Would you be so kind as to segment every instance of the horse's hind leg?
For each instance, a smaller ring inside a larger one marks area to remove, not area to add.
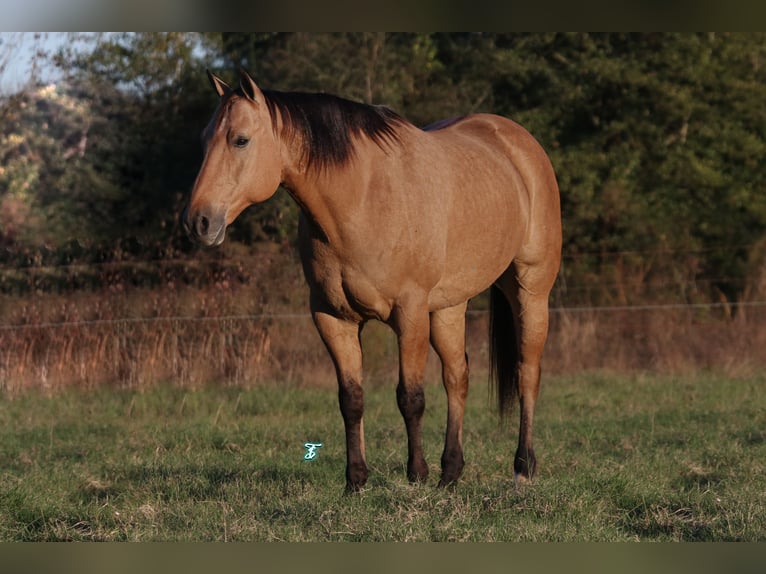
[[[367,482],[368,470],[366,463],[363,424],[362,355],[359,338],[360,324],[339,319],[329,314],[314,310],[313,315],[315,324],[333,360],[336,370],[339,387],[339,403],[345,426],[347,459],[346,474],[346,490],[357,491]]]
[[[518,375],[518,396],[520,407],[519,441],[514,461],[514,478],[517,483],[526,481],[532,477],[536,468],[536,461],[533,445],[533,424],[535,404],[539,393],[541,358],[548,331],[549,314],[548,309],[548,297],[555,275],[547,272],[542,266],[529,266],[519,263],[514,263],[498,283],[510,303],[513,312],[517,335],[519,356]]]
[[[445,486],[456,482],[460,475],[464,465],[462,442],[463,423],[469,376],[467,358],[465,351],[465,323],[466,303],[457,306],[433,312],[430,321],[431,330],[430,332],[431,342],[442,363],[442,377],[447,396],[448,408],[446,433],[444,449],[441,460],[442,474],[439,486]]]

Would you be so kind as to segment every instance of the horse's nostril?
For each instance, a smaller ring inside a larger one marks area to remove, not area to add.
[[[213,209],[205,209],[189,215],[185,222],[185,227],[191,239],[204,245],[208,245],[219,244],[223,239],[226,225],[225,216]]]
[[[198,219],[197,231],[200,236],[204,236],[207,235],[210,226],[210,222],[207,216],[201,215]]]

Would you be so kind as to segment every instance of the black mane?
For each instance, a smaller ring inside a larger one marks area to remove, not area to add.
[[[330,94],[271,91],[263,91],[273,124],[276,126],[277,113],[281,114],[286,137],[299,136],[303,143],[303,152],[308,168],[323,169],[332,166],[340,166],[346,163],[352,158],[354,151],[353,137],[363,135],[382,147],[386,144],[398,141],[396,126],[406,123],[405,119],[387,107],[369,105],[348,100]]]

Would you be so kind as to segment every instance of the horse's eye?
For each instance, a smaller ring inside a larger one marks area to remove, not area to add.
[[[248,144],[250,140],[247,138],[243,136],[238,136],[233,140],[233,145],[238,148],[243,148]]]

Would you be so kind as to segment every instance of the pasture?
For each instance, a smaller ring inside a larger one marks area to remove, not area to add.
[[[4,395],[0,404],[0,541],[114,540],[118,541],[766,541],[766,381],[761,374],[729,379],[719,375],[623,375],[593,374],[545,376],[537,416],[538,474],[530,486],[516,491],[511,478],[516,429],[501,429],[483,376],[472,376],[464,436],[466,463],[463,477],[454,489],[436,489],[446,413],[445,393],[434,377],[426,385],[424,448],[432,476],[426,484],[410,485],[406,479],[406,432],[395,402],[394,384],[366,384],[366,426],[370,482],[360,494],[344,495],[345,439],[334,386],[308,387],[295,383],[189,388],[159,384],[136,389],[68,388],[46,395],[36,390]],[[314,461],[303,461],[305,441],[324,443]]]

